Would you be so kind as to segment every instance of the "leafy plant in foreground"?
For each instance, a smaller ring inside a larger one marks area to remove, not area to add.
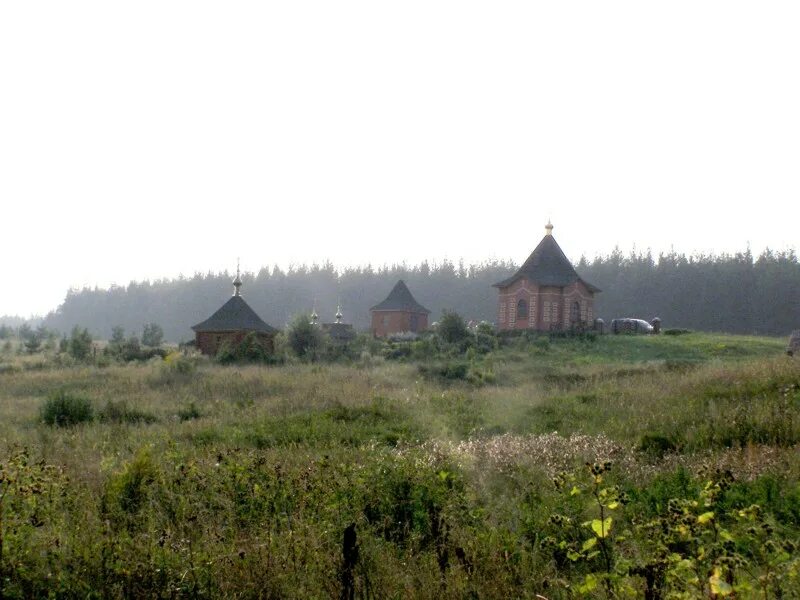
[[[638,598],[643,591],[645,600],[660,600],[664,598],[709,598],[742,597],[785,598],[797,585],[800,574],[800,560],[797,556],[798,545],[783,535],[778,535],[774,520],[757,503],[743,508],[728,507],[724,500],[734,478],[728,471],[716,471],[697,494],[670,499],[665,510],[652,519],[625,518],[623,508],[628,502],[627,495],[617,487],[605,484],[604,477],[612,465],[588,465],[588,481],[570,473],[561,473],[554,482],[562,497],[560,506],[573,506],[573,515],[552,514],[549,522],[556,532],[543,540],[542,546],[552,553],[557,570],[568,577],[578,571],[583,577],[577,588],[579,595],[595,595],[602,589],[609,598]],[[574,515],[589,515],[588,520],[578,520]]]
[[[93,409],[90,401],[86,398],[72,395],[62,390],[56,392],[46,399],[40,410],[41,419],[45,424],[64,427],[92,421],[94,417]]]

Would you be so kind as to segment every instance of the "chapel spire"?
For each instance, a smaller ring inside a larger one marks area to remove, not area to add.
[[[241,295],[240,293],[240,289],[242,285],[242,281],[240,275],[240,271],[239,260],[237,257],[237,268],[236,277],[233,282],[234,289],[234,293],[233,295],[237,297]]]

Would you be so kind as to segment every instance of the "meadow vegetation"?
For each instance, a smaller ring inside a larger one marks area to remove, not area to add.
[[[784,339],[691,333],[655,336],[527,336],[500,339],[487,328],[464,332],[459,323],[448,323],[447,334],[390,342],[360,338],[350,349],[315,347],[312,358],[297,359],[287,338],[279,341],[280,364],[222,363],[176,352],[128,362],[102,353],[79,360],[53,350],[28,353],[12,345],[0,351],[0,598],[34,597],[497,598],[800,598],[800,362],[784,355]]]

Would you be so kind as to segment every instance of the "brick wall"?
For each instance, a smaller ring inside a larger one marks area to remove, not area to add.
[[[196,332],[196,347],[204,354],[211,356],[215,356],[221,347],[226,343],[233,345],[240,343],[249,332],[245,331],[229,331],[225,332]],[[257,331],[256,335],[263,347],[271,354],[274,349],[274,335]]]
[[[410,331],[415,332],[420,332],[428,328],[428,315],[424,313],[417,313],[409,311],[372,311],[372,321],[371,330],[373,334],[378,337],[385,337],[391,334]]]
[[[523,277],[509,286],[498,290],[498,330],[502,331],[532,329],[547,331],[560,328],[570,328],[572,324],[572,307],[575,302],[579,303],[580,321],[591,324],[593,320],[593,295],[581,281],[564,288],[554,287],[541,287]],[[529,314],[525,317],[520,317],[518,309],[520,300],[525,300]]]

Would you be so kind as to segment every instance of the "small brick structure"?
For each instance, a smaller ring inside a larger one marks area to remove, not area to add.
[[[252,332],[266,352],[272,353],[274,349],[274,336],[278,331],[263,321],[240,295],[241,280],[237,267],[237,276],[233,283],[234,287],[234,295],[218,310],[206,320],[192,327],[195,334],[195,345],[203,354],[215,356],[223,345],[227,344],[233,346],[239,344],[246,336]]]
[[[430,311],[417,302],[404,282],[400,279],[385,300],[371,308],[371,330],[373,335],[377,337],[386,337],[395,333],[410,332],[417,333],[427,329]]]
[[[531,330],[549,331],[556,330],[589,329],[595,321],[594,306],[594,295],[602,290],[581,279],[551,234],[553,226],[548,222],[545,236],[519,270],[509,278],[493,285],[498,289],[498,331]]]

